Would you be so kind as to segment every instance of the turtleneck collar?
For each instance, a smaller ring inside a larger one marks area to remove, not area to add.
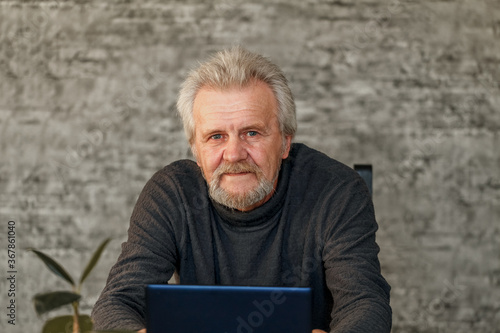
[[[257,226],[266,222],[273,218],[282,208],[286,193],[290,173],[291,165],[287,157],[282,163],[278,178],[278,183],[275,192],[267,202],[252,210],[244,212],[229,208],[216,202],[211,199],[212,204],[216,212],[224,222],[230,225],[238,227],[244,227]]]

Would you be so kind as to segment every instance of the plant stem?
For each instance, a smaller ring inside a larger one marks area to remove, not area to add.
[[[72,305],[74,310],[73,321],[73,333],[80,333],[79,321],[79,317],[78,302],[73,302]]]

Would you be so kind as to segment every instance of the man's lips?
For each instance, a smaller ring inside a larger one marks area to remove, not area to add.
[[[253,172],[239,172],[237,173],[225,173],[222,175],[233,176],[239,176],[251,174]]]

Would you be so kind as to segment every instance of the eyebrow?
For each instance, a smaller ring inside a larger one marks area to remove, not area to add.
[[[267,133],[268,131],[268,125],[264,123],[260,123],[262,124],[256,124],[246,125],[239,129],[238,130],[239,132],[243,132],[251,130],[255,130],[263,133]],[[219,133],[223,133],[227,131],[226,130],[215,128],[208,128],[210,129],[200,131],[202,137],[208,137],[215,134]]]

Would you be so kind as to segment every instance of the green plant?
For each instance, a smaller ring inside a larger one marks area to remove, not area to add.
[[[104,249],[110,241],[110,237],[101,243],[94,253],[83,271],[83,272],[77,284],[68,272],[58,263],[53,259],[42,252],[32,248],[28,250],[33,252],[41,259],[51,272],[68,282],[72,287],[72,291],[56,291],[36,294],[33,299],[35,310],[38,316],[63,306],[71,304],[73,309],[73,316],[62,316],[50,319],[45,324],[42,333],[63,332],[69,332],[68,328],[72,327],[72,333],[88,332],[92,330],[92,322],[89,315],[79,315],[79,302],[81,298],[81,286],[97,263]]]

